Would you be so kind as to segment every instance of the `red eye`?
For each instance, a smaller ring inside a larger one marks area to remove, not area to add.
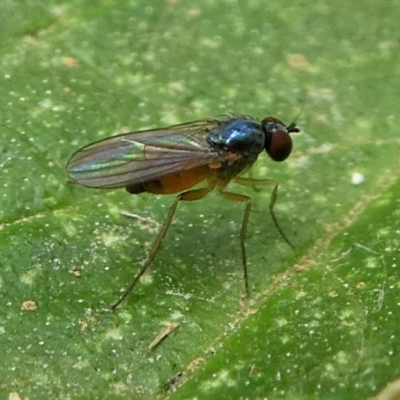
[[[272,135],[269,149],[268,153],[273,160],[278,162],[283,161],[289,156],[292,150],[292,140],[287,131],[275,131]]]
[[[267,117],[261,122],[265,135],[265,151],[270,155],[271,159],[278,162],[283,161],[290,155],[292,148],[292,140],[289,134],[293,132],[299,132],[299,130],[294,122],[289,125],[285,125],[282,121],[274,117]]]

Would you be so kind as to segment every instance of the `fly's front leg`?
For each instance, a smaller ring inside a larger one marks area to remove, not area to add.
[[[245,245],[245,241],[247,233],[247,228],[250,215],[251,205],[251,198],[247,196],[241,194],[223,191],[220,191],[221,196],[231,201],[241,202],[245,203],[245,207],[243,219],[241,228],[240,233],[240,240],[242,259],[244,274],[245,286],[246,294],[248,297],[250,292],[249,289],[248,278],[247,265],[247,261]]]
[[[274,211],[274,207],[277,199],[279,185],[277,181],[272,179],[255,179],[251,178],[236,177],[234,181],[242,185],[255,187],[254,186],[258,185],[272,185],[273,187],[269,205],[269,211],[274,224],[280,235],[287,244],[292,248],[294,248],[293,244],[289,240],[283,231],[279,224]]]
[[[114,311],[125,299],[134,288],[140,279],[141,277],[153,262],[157,254],[166,235],[171,223],[179,203],[182,201],[193,201],[198,200],[204,197],[212,190],[212,186],[205,188],[187,191],[178,195],[170,208],[166,217],[151,248],[147,258],[143,262],[140,270],[134,277],[132,281],[120,297],[110,308]]]

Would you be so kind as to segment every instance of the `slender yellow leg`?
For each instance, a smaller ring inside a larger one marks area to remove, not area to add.
[[[269,205],[269,211],[274,224],[280,235],[287,244],[292,248],[294,248],[293,244],[292,244],[284,233],[278,222],[278,221],[274,212],[274,207],[277,199],[278,191],[278,186],[279,186],[278,182],[272,179],[255,179],[251,178],[236,177],[234,181],[240,184],[248,186],[265,185],[273,185],[273,188]]]
[[[182,201],[193,201],[198,200],[204,197],[213,189],[213,185],[209,185],[208,187],[204,188],[187,191],[178,195],[170,208],[166,217],[146,259],[143,262],[140,270],[134,277],[132,281],[128,286],[120,297],[110,308],[114,311],[125,299],[134,288],[144,273],[153,262],[159,250],[169,228],[179,203]]]
[[[245,207],[243,219],[241,228],[240,233],[240,241],[242,258],[242,262],[244,271],[244,275],[246,295],[249,296],[250,290],[249,292],[248,278],[247,265],[247,261],[245,245],[245,241],[247,232],[247,228],[250,214],[251,206],[251,198],[245,195],[240,194],[236,193],[223,191],[220,191],[221,196],[231,201],[241,202],[245,202]]]

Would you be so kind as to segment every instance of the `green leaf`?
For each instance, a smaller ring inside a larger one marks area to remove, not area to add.
[[[266,2],[98,1],[55,1],[43,3],[5,0],[1,3],[0,40],[0,122],[2,186],[0,197],[0,350],[0,396],[28,398],[185,399],[308,399],[312,398],[355,399],[372,397],[398,375],[399,353],[397,330],[400,232],[398,102],[400,43],[398,20],[400,3],[391,1],[337,2]],[[146,195],[130,196],[124,190],[96,191],[67,184],[64,169],[69,156],[81,146],[122,131],[152,128],[203,118],[220,116],[232,112],[262,118],[271,114],[289,123],[300,113],[297,122],[304,132],[293,136],[294,152],[286,163],[274,163],[262,154],[253,170],[253,177],[275,179],[281,184],[275,210],[282,229],[296,247],[293,252],[278,234],[267,212],[272,188],[253,189],[232,184],[230,190],[252,196],[252,210],[246,243],[252,298],[245,300],[239,237],[244,205],[229,202],[212,193],[201,201],[181,204],[151,270],[116,312],[106,311],[132,279],[150,247],[175,197]],[[152,350],[150,344],[172,323],[180,324]],[[122,216],[122,210],[136,215],[133,219]]]

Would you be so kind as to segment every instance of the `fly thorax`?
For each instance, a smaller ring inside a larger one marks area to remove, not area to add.
[[[222,123],[208,134],[207,140],[210,145],[220,153],[220,164],[216,170],[217,176],[229,179],[234,177],[253,164],[257,159],[258,155],[262,152],[264,147],[265,135],[260,124],[253,120],[245,117],[231,119]]]
[[[262,152],[264,148],[265,134],[260,124],[253,120],[246,117],[237,118],[237,117],[221,123],[218,127],[210,131],[207,138],[207,142],[215,149],[220,151],[222,156],[224,152],[238,154],[245,158],[249,157],[250,159]]]

